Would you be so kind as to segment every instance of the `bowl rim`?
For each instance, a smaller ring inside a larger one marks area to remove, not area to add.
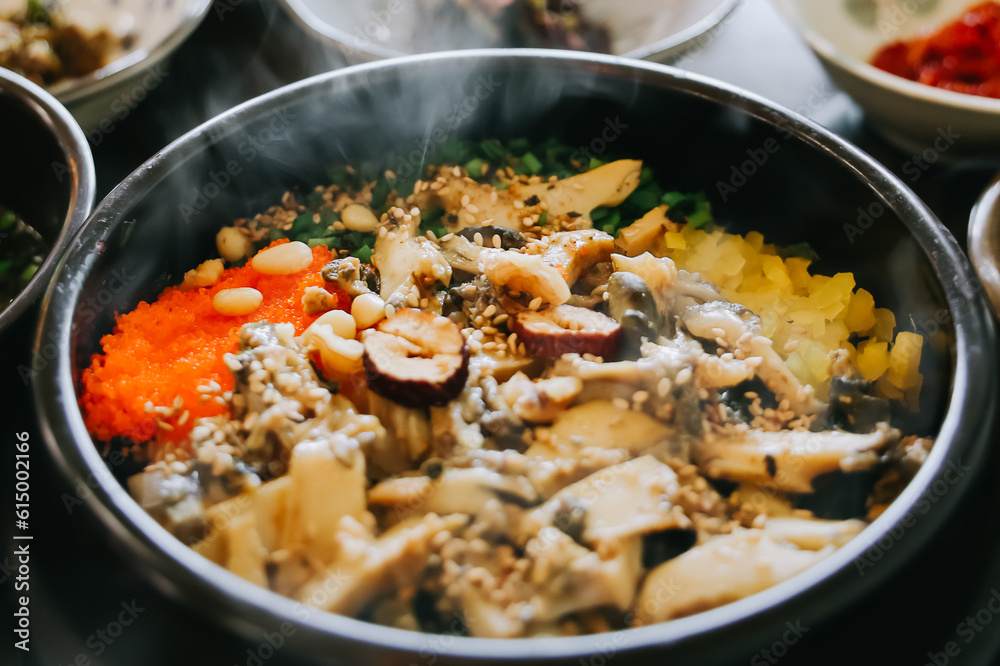
[[[367,46],[363,48],[354,44],[352,36],[343,30],[319,18],[310,8],[306,0],[281,0],[282,7],[304,30],[323,42],[340,49],[345,48],[368,59],[384,59],[405,57],[423,54],[403,51],[381,45],[370,40]],[[706,15],[687,28],[650,43],[614,56],[651,60],[666,58],[682,52],[688,48],[693,40],[719,27],[735,10],[744,0],[719,0],[718,5]]]
[[[993,421],[995,333],[972,269],[955,241],[924,203],[887,169],[852,144],[816,124],[761,97],[725,83],[667,66],[609,56],[558,51],[489,49],[426,54],[353,66],[305,79],[239,105],[182,136],[137,169],[103,200],[79,234],[74,252],[65,256],[44,300],[33,352],[38,355],[43,344],[55,343],[58,355],[43,367],[33,387],[42,435],[61,472],[73,484],[85,479],[93,490],[84,501],[121,547],[152,568],[153,578],[167,593],[203,610],[218,609],[225,627],[260,640],[250,629],[295,620],[302,642],[320,647],[338,640],[343,651],[359,657],[378,649],[402,659],[433,646],[437,656],[449,659],[496,659],[570,660],[590,655],[672,648],[720,649],[735,628],[745,630],[765,612],[772,616],[798,609],[800,618],[830,614],[891,573],[937,529],[968,486],[973,474],[952,483],[945,479],[951,465],[976,465],[985,450],[986,435]],[[70,356],[73,314],[83,284],[96,259],[92,248],[122,223],[120,207],[144,196],[165,176],[216,141],[240,130],[244,123],[262,118],[287,103],[294,106],[362,80],[368,85],[397,69],[430,64],[466,68],[472,64],[564,68],[568,71],[624,76],[635,83],[667,87],[733,108],[782,130],[838,161],[900,217],[934,267],[955,323],[954,371],[947,411],[928,460],[895,502],[858,537],[806,571],[767,590],[713,610],[664,623],[589,636],[518,639],[490,639],[450,635],[445,643],[436,635],[385,627],[344,616],[313,611],[296,601],[247,582],[196,553],[167,532],[135,502],[111,474],[85,428],[79,408]],[[864,584],[850,572],[891,529],[902,529],[910,540],[905,548],[889,548]],[[939,482],[949,488],[929,512],[914,519],[913,506]],[[815,593],[825,594],[822,609],[805,599]]]
[[[202,22],[213,5],[214,0],[185,0],[185,15],[175,29],[153,47],[148,49],[137,49],[112,61],[103,67],[89,74],[57,83],[49,88],[49,92],[66,105],[98,94],[130,79],[143,71],[145,66],[150,66],[162,60],[184,42],[187,38]]]
[[[960,108],[964,110],[995,115],[1000,115],[1000,99],[961,93],[915,82],[882,70],[842,50],[833,42],[811,27],[802,16],[799,10],[799,0],[772,0],[773,3],[815,53],[824,59],[870,84],[881,88],[885,88],[912,99],[928,103]]]
[[[81,228],[93,209],[96,195],[96,172],[91,149],[82,129],[67,109],[53,96],[44,89],[25,78],[8,70],[0,68],[0,91],[8,91],[26,103],[46,126],[57,142],[66,160],[66,175],[72,178],[70,196],[60,230],[42,264],[22,291],[0,313],[0,334],[13,325],[30,306],[38,300],[56,269],[57,263],[77,231]]]

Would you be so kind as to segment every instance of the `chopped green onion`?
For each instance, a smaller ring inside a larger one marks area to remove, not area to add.
[[[324,245],[329,247],[333,243],[337,240],[336,237],[324,237],[322,238],[311,238],[305,241],[310,248],[314,248],[318,246]]]
[[[543,210],[540,214],[537,223],[539,225],[545,225],[547,222],[548,214],[548,210]]]
[[[528,151],[531,147],[531,142],[525,138],[517,138],[519,139],[514,139],[508,142],[508,148],[509,152],[515,155],[522,155]]]
[[[477,157],[471,160],[465,164],[465,168],[470,177],[478,178],[484,175],[485,171],[484,167],[488,168],[488,163],[482,159]]]
[[[522,157],[522,163],[531,175],[537,175],[542,171],[543,165],[532,152],[526,152]]]
[[[592,170],[604,165],[605,162],[597,158],[591,157],[589,163],[588,170]]]
[[[352,254],[356,257],[363,263],[367,264],[371,262],[372,252],[372,248],[366,243],[353,253]]]
[[[0,230],[5,230],[13,226],[16,220],[16,217],[14,213],[10,211],[5,211],[2,213],[0,213]]]

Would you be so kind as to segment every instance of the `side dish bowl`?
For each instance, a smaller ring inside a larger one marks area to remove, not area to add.
[[[423,42],[421,36],[440,27],[420,14],[421,3],[404,3],[381,0],[355,3],[333,3],[314,0],[282,0],[283,7],[308,33],[342,54],[352,63],[421,53],[461,48],[518,46],[504,43],[485,44],[487,37],[467,29],[441,32],[441,39]],[[606,27],[610,34],[610,53],[627,57],[666,62],[697,43],[698,39],[718,27],[738,5],[740,0],[663,0],[622,3],[598,0],[582,3],[582,15],[596,26]],[[423,3],[427,8],[448,3]]]
[[[1000,318],[1000,174],[982,194],[971,212],[968,233],[968,249],[970,258],[989,298],[996,316]]]
[[[816,2],[812,0],[772,0],[777,7],[819,58],[832,79],[861,106],[874,126],[889,139],[906,150],[916,151],[933,150],[940,154],[953,148],[956,154],[991,150],[1000,145],[1000,100],[944,90],[912,81],[874,67],[869,62],[880,48],[898,40],[907,40],[922,35],[959,18],[973,3],[966,0],[941,0],[937,2],[912,2],[900,0],[885,2]]]
[[[877,593],[877,583],[910,557],[936,532],[974,475],[952,476],[954,465],[977,467],[990,431],[995,397],[994,330],[974,273],[955,242],[924,204],[886,169],[839,137],[752,94],[671,68],[610,57],[562,52],[481,50],[419,56],[344,69],[297,83],[241,105],[183,136],[137,170],[99,205],[61,266],[44,302],[34,353],[54,343],[59,353],[40,369],[34,386],[43,436],[68,481],[90,481],[89,507],[111,539],[166,592],[231,629],[254,637],[292,622],[286,649],[325,661],[334,653],[345,660],[408,665],[416,654],[432,654],[438,662],[575,663],[590,656],[615,654],[622,663],[639,663],[667,655],[690,664],[750,653],[775,640],[790,617],[810,625],[864,593]],[[421,634],[316,611],[251,584],[204,559],[168,533],[131,498],[122,483],[134,466],[104,459],[87,432],[78,404],[78,379],[118,314],[149,300],[199,262],[213,256],[215,231],[232,220],[262,210],[289,189],[323,183],[328,164],[403,151],[396,172],[420,169],[429,147],[450,138],[558,138],[588,157],[640,156],[683,191],[707,191],[719,222],[738,233],[756,229],[775,243],[809,242],[820,251],[819,271],[851,271],[876,299],[928,337],[923,359],[924,391],[912,426],[935,435],[936,443],[919,472],[894,503],[858,537],[808,571],[759,594],[710,611],[661,624],[603,635],[503,640]]]
[[[63,13],[67,21],[90,31],[105,29],[115,36],[124,40],[123,46],[106,65],[88,75],[59,81],[50,87],[49,92],[66,105],[86,131],[99,130],[102,121],[111,122],[140,102],[170,72],[163,67],[164,60],[197,28],[212,6],[212,0],[77,0],[73,2],[56,3],[56,10]],[[0,0],[0,16],[21,8],[24,3],[17,0]]]
[[[0,335],[10,329],[41,296],[56,268],[56,264],[91,211],[94,203],[96,182],[93,160],[88,142],[73,118],[59,102],[39,87],[19,76],[0,68],[0,120],[8,128],[0,139],[0,151],[5,157],[0,168],[0,205],[15,212],[38,232],[51,249],[31,280],[6,308],[0,310]]]

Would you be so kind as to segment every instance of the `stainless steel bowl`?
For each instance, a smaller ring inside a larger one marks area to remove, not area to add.
[[[780,635],[786,621],[798,619],[809,626],[876,587],[937,532],[974,474],[953,475],[954,465],[977,468],[992,424],[996,388],[993,327],[974,273],[956,243],[928,209],[899,179],[843,139],[752,94],[671,68],[608,57],[545,51],[463,51],[405,58],[344,69],[294,84],[231,110],[172,143],[123,182],[97,208],[58,273],[44,304],[35,350],[53,341],[59,352],[34,385],[44,438],[68,480],[87,479],[93,490],[86,500],[106,535],[167,594],[253,641],[289,622],[285,654],[307,654],[312,660],[409,664],[430,655],[436,662],[573,663],[615,655],[616,663],[643,663],[654,657],[698,664],[753,651]],[[929,339],[922,365],[925,381],[920,411],[907,427],[936,434],[937,443],[920,472],[891,507],[853,541],[810,570],[764,592],[714,610],[658,625],[593,636],[505,640],[419,634],[316,611],[249,583],[205,560],[160,527],[122,488],[123,466],[108,466],[86,431],[77,401],[76,378],[113,324],[115,312],[127,311],[181,277],[184,271],[214,253],[214,231],[228,220],[262,209],[288,188],[325,182],[325,168],[332,160],[355,160],[402,150],[395,172],[421,168],[427,146],[450,137],[556,137],[595,157],[614,153],[645,158],[667,182],[683,191],[707,190],[720,221],[737,231],[760,230],[774,243],[810,242],[822,255],[818,271],[853,270],[860,285]]]
[[[484,44],[486,37],[477,35],[473,31],[455,30],[436,33],[431,47],[420,39],[437,27],[426,20],[420,12],[420,3],[389,0],[367,0],[362,2],[338,3],[321,0],[282,0],[283,7],[305,31],[346,58],[349,63],[359,63],[377,59],[398,57],[430,51],[440,51],[465,48],[517,46],[513,44]],[[593,22],[607,27],[611,35],[610,53],[621,56],[669,63],[688,49],[695,48],[726,20],[742,0],[642,0],[625,3],[614,0],[589,0],[583,7],[582,14]]]
[[[0,140],[0,204],[16,212],[36,229],[52,247],[43,264],[21,293],[0,314],[0,335],[5,335],[40,297],[54,272],[59,259],[91,211],[94,203],[96,182],[92,155],[85,136],[69,112],[51,95],[29,81],[4,69],[0,69],[0,125],[4,128]]]

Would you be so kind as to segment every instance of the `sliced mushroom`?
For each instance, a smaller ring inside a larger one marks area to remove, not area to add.
[[[575,377],[554,377],[533,381],[523,373],[519,372],[500,387],[501,394],[516,416],[525,421],[532,423],[549,423],[559,416],[580,392],[582,381]]]
[[[647,625],[687,616],[721,606],[762,591],[798,574],[823,559],[833,551],[832,547],[818,551],[801,550],[790,544],[774,540],[760,530],[741,530],[732,534],[716,537],[662,564],[647,575],[635,606],[634,625]]]
[[[657,258],[647,252],[634,257],[628,257],[618,254],[611,255],[614,271],[626,271],[636,274],[646,283],[656,303],[660,316],[666,321],[672,310],[677,274],[677,269],[672,260],[668,258]]]
[[[376,539],[359,522],[345,519],[331,536],[336,540],[340,555],[330,567],[327,573],[300,589],[297,597],[308,605],[339,614],[354,615],[377,598],[397,590],[411,588],[417,584],[436,548],[436,537],[440,534],[457,530],[466,523],[465,516],[450,516],[442,518],[431,514],[420,518],[412,518],[393,527]]]
[[[327,264],[320,272],[327,283],[345,292],[352,297],[367,293],[379,291],[379,275],[370,265],[362,264],[358,258],[349,256],[336,259]]]
[[[524,219],[546,210],[551,221],[561,217],[576,224],[579,229],[591,227],[590,213],[595,207],[619,205],[638,186],[642,163],[634,160],[619,160],[581,174],[552,183],[547,181],[531,184],[515,181],[505,190],[498,190],[488,185],[477,183],[447,166],[440,169],[437,179],[445,181],[439,189],[427,189],[415,195],[415,204],[424,210],[442,205],[457,221],[450,230],[482,225],[491,220],[492,225],[517,230],[525,229]]]
[[[429,297],[434,284],[438,282],[446,285],[450,282],[452,269],[435,243],[419,234],[419,217],[414,217],[407,213],[396,216],[401,210],[393,209],[380,223],[372,257],[373,264],[378,268],[380,279],[380,296],[388,303],[398,306],[407,303],[414,288],[418,296]]]
[[[480,269],[494,286],[506,288],[510,292],[529,294],[553,305],[559,305],[566,302],[571,296],[569,285],[558,269],[544,262],[540,255],[530,255],[511,250],[485,249],[479,255]]]
[[[550,358],[557,358],[567,353],[590,354],[604,358],[613,358],[617,352],[621,333],[621,326],[609,317],[593,310],[567,305],[559,306],[538,311],[528,310],[517,313],[511,318],[510,328],[524,344],[528,355]]]
[[[610,448],[626,448],[637,453],[645,451],[672,438],[675,432],[668,426],[644,412],[632,410],[607,400],[597,400],[573,407],[561,413],[550,428],[542,431],[548,438],[547,445],[557,451],[591,447]]]
[[[515,230],[500,226],[491,225],[489,226],[478,226],[466,227],[456,232],[455,236],[462,237],[478,246],[497,248],[505,250],[518,249],[525,247],[527,241],[523,234]]]
[[[376,330],[366,330],[363,341],[364,347],[363,363],[370,390],[409,408],[445,404],[460,393],[468,376],[469,349],[457,325],[447,318],[408,308],[397,311],[394,316],[381,321]]]
[[[637,256],[652,249],[658,240],[662,239],[665,231],[678,231],[681,227],[666,216],[668,205],[660,205],[648,212],[641,218],[620,231],[615,244],[621,249],[622,253],[630,257]]]
[[[586,229],[576,231],[558,232],[546,237],[547,248],[541,256],[544,262],[558,269],[567,284],[573,285],[585,270],[596,263],[608,261],[614,251],[614,239],[611,235],[599,230]]]
[[[631,537],[599,553],[581,546],[565,533],[554,527],[544,527],[524,547],[532,562],[528,580],[536,589],[530,600],[534,619],[540,622],[554,620],[569,613],[602,606],[608,606],[623,610],[632,604],[641,572],[641,541],[639,537]]]
[[[757,430],[727,436],[717,435],[696,445],[692,452],[693,460],[708,477],[761,484],[767,487],[790,492],[813,493],[812,480],[821,474],[838,470],[855,471],[872,468],[877,464],[881,450],[899,438],[899,431],[882,422],[874,432],[867,434],[857,434],[838,431],[809,432],[804,430],[772,432]]]
[[[368,500],[371,504],[390,508],[399,518],[428,513],[447,514],[457,513],[475,515],[490,499],[512,502],[521,506],[529,506],[538,502],[537,493],[524,476],[502,475],[492,470],[477,468],[456,469],[452,468],[433,479],[426,476],[414,476],[383,480],[369,491]]]
[[[300,442],[293,448],[289,468],[290,486],[288,491],[287,540],[301,545],[310,556],[321,562],[328,563],[335,560],[339,548],[336,538],[337,527],[342,517],[349,516],[359,520],[367,512],[365,492],[367,481],[365,474],[365,458],[358,447],[344,436],[335,441],[317,440]]]
[[[546,525],[555,526],[581,542],[597,548],[600,544],[668,529],[687,528],[691,523],[679,506],[672,506],[680,490],[676,474],[670,467],[651,456],[647,455],[598,471],[556,493],[551,499],[531,513],[522,527],[531,535]]]
[[[756,374],[775,394],[779,401],[787,400],[790,408],[797,414],[814,414],[826,409],[826,405],[815,397],[812,387],[803,385],[772,346],[772,340],[760,334],[759,317],[741,305],[723,300],[717,300],[686,308],[679,316],[679,323],[695,337],[714,341],[727,349],[740,350],[747,359],[748,366],[752,357],[760,360],[752,363]]]
[[[369,476],[376,479],[402,472],[427,455],[431,444],[431,427],[427,409],[404,406],[370,391],[368,397],[369,412],[385,427],[386,437],[372,441],[364,446],[364,452],[370,465]]]
[[[763,529],[770,538],[791,543],[801,549],[817,551],[830,546],[841,547],[860,533],[868,525],[863,521],[855,519],[843,520],[823,520],[787,517],[771,517],[766,520]]]
[[[472,274],[479,274],[483,271],[480,266],[480,255],[485,248],[472,242],[464,236],[457,234],[451,234],[446,240],[442,239],[439,243],[443,258],[453,269]]]

